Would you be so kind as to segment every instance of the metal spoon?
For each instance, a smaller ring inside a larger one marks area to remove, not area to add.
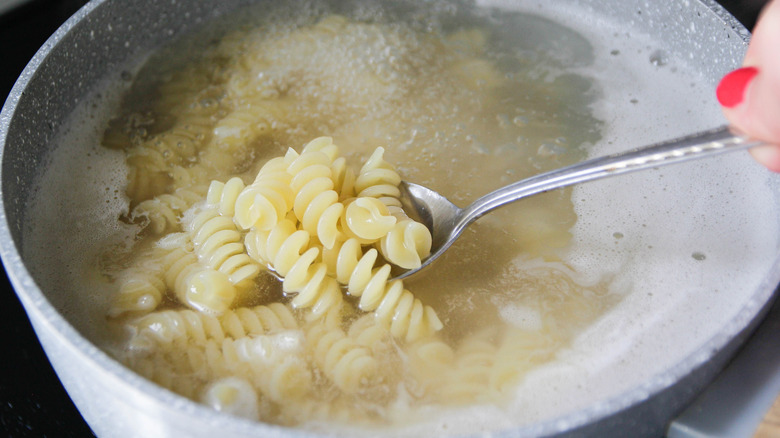
[[[447,250],[471,223],[494,209],[529,196],[578,183],[609,177],[614,175],[667,165],[762,145],[764,142],[750,139],[727,126],[629,151],[593,159],[531,177],[511,184],[483,196],[462,210],[440,194],[423,186],[403,181],[401,185],[401,200],[406,213],[426,225],[432,232],[432,246],[430,255],[423,261],[420,267],[399,273],[394,279],[406,278],[427,267]]]

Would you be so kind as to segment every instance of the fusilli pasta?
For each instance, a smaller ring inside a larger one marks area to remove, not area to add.
[[[234,211],[235,215],[234,219],[237,225],[245,230],[252,228],[260,230],[269,230],[286,216],[293,206],[294,194],[290,186],[291,176],[286,170],[285,158],[281,157],[268,161],[260,170],[254,182],[245,188],[236,199]]]
[[[168,310],[151,313],[129,323],[134,335],[129,344],[137,349],[148,348],[150,344],[165,345],[180,341],[204,344],[209,340],[221,342],[227,338],[238,339],[248,336],[255,336],[285,330],[298,329],[298,324],[291,310],[282,303],[273,303],[266,306],[244,307],[228,311],[219,316],[206,314],[188,309],[178,310]]]
[[[180,221],[183,213],[195,204],[203,199],[205,191],[198,188],[188,189],[181,189],[175,191],[171,194],[163,194],[141,202],[132,210],[130,217],[134,222],[145,221],[145,228],[155,235],[161,235],[181,231],[181,226]]]
[[[371,384],[373,379],[377,377],[378,364],[368,349],[357,344],[339,328],[329,328],[323,324],[315,324],[306,331],[306,339],[315,361],[322,369],[325,374],[338,388],[347,393],[354,393]]]
[[[226,275],[232,284],[241,289],[248,288],[261,270],[260,266],[247,255],[241,234],[237,229],[231,217],[219,215],[218,206],[211,207],[207,206],[187,224],[187,229],[191,234],[195,252],[202,263]]]

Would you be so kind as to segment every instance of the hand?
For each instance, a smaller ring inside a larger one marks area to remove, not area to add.
[[[780,172],[780,0],[772,0],[764,7],[755,28],[743,63],[743,67],[728,74],[722,79],[717,89],[717,96],[726,117],[735,127],[751,137],[772,143],[768,146],[752,148],[750,152],[756,160],[772,171]]]

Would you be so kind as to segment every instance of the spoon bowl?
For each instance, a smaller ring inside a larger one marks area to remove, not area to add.
[[[465,208],[459,208],[438,192],[417,184],[402,181],[400,188],[402,206],[409,216],[427,226],[432,236],[431,252],[422,262],[419,267],[398,273],[392,279],[404,279],[429,266],[445,252],[471,223],[490,211],[529,196],[580,183],[645,169],[649,169],[763,145],[764,142],[748,138],[727,125],[719,128],[619,153],[596,158],[531,177],[508,185],[481,197]]]

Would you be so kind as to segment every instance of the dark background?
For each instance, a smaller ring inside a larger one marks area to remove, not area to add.
[[[3,271],[0,275],[0,387],[0,437],[91,437],[92,433],[75,408],[55,375],[38,342],[26,316]],[[4,101],[18,76],[28,61],[51,34],[71,15],[87,2],[83,0],[33,0],[0,15],[0,101]],[[766,0],[723,0],[719,2],[748,28],[752,29],[759,11]]]

